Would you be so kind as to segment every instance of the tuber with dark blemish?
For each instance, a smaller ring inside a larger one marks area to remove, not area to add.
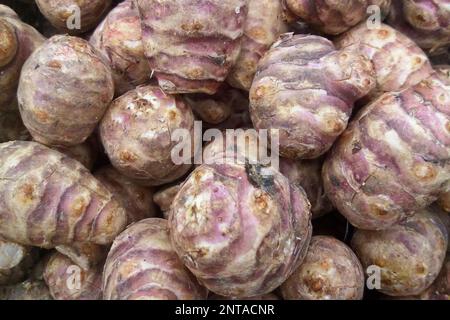
[[[172,204],[169,219],[172,242],[176,251],[184,263],[206,288],[219,295],[240,298],[252,297],[269,293],[283,283],[299,265],[305,256],[311,235],[311,221],[310,205],[303,190],[292,184],[280,173],[272,167],[252,164],[249,157],[246,165],[237,163],[233,157],[223,157],[223,153],[217,152],[215,157],[211,157],[214,153],[209,151],[209,160],[222,158],[222,162],[211,161],[196,168],[183,184]],[[218,150],[215,146],[209,149]],[[224,148],[221,142],[219,147]]]

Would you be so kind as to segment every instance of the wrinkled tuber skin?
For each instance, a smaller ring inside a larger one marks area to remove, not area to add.
[[[322,172],[322,166],[323,160],[319,159],[315,160],[307,160],[297,161],[281,158],[280,161],[280,172],[288,178],[290,182],[299,186],[304,189],[311,204],[312,218],[318,218],[332,211],[333,207],[330,201],[324,191],[321,172]]]
[[[4,287],[0,287],[0,300],[52,300],[49,290],[46,284],[42,281],[32,281],[28,280],[16,285],[8,286]]]
[[[152,86],[143,86],[131,91],[113,101],[100,124],[100,134],[102,142],[112,164],[119,172],[143,185],[152,186],[160,185],[174,181],[185,174],[189,169],[191,165],[183,164],[177,165],[172,161],[171,152],[176,143],[170,140],[172,132],[177,129],[186,129],[190,133],[190,137],[194,137],[194,116],[190,107],[181,97],[166,94],[162,89]]]
[[[289,183],[288,179],[272,168],[249,164],[244,166],[224,158],[223,164],[204,164],[196,168],[182,186],[172,204],[169,220],[172,242],[178,255],[204,286],[216,294],[241,298],[261,295],[271,292],[287,279],[303,260],[311,235],[311,220],[310,205],[303,190]]]
[[[168,212],[176,195],[179,191],[181,187],[181,184],[177,184],[160,190],[154,194],[153,199],[153,200],[160,208],[163,213],[164,216],[167,220],[168,216]]]
[[[114,93],[114,85],[110,68],[100,57],[98,52],[86,41],[80,38],[63,35],[53,36],[48,40],[32,54],[23,67],[19,83],[18,94],[19,106],[23,121],[35,140],[46,145],[65,146],[72,146],[83,143],[92,133],[112,100]]]
[[[369,266],[376,266],[380,268],[381,282],[379,291],[390,296],[406,296],[419,294],[432,284],[437,277],[443,264],[446,254],[448,237],[446,229],[439,218],[435,217],[431,212],[421,211],[400,224],[395,225],[388,229],[380,231],[357,230],[352,239],[352,246],[366,271]]]
[[[95,143],[93,139],[89,139],[84,142],[78,145],[73,146],[69,147],[55,147],[54,149],[78,161],[83,165],[89,170],[92,170],[97,159],[98,148],[96,148]]]
[[[160,86],[165,92],[174,93],[189,93],[200,92],[214,95],[220,85],[226,78],[231,68],[238,59],[247,13],[247,0],[212,0],[208,1],[186,0],[136,0],[142,23],[142,36],[145,55],[148,57],[150,66]]]
[[[422,48],[432,54],[450,45],[450,8],[448,0],[410,0],[406,1],[394,1],[387,21],[392,26],[412,39]]]
[[[65,256],[71,259],[74,263],[82,268],[86,271],[93,268],[101,263],[105,261],[108,250],[108,247],[85,242],[86,243],[74,243],[70,245],[64,245],[55,247],[56,250]]]
[[[0,112],[0,143],[5,142],[17,140],[28,140],[31,136],[25,127],[21,119],[20,115],[18,111],[12,111],[10,112]]]
[[[284,299],[289,300],[362,300],[364,292],[364,272],[358,259],[351,249],[344,243],[330,236],[313,236],[307,254],[303,262],[300,266],[281,287],[281,292]]]
[[[236,62],[227,77],[227,81],[232,87],[249,91],[256,71],[258,62],[265,53],[281,34],[288,30],[282,19],[282,6],[280,0],[248,0],[248,14],[245,25],[240,54]]]
[[[95,27],[101,19],[104,14],[109,8],[111,4],[111,0],[50,0],[36,0],[36,4],[38,5],[40,11],[52,25],[60,31],[71,34],[81,34]],[[79,20],[80,24],[79,26],[75,25],[74,15],[78,13],[80,14]]]
[[[155,218],[142,220],[132,225],[116,238],[110,251],[105,265],[103,277],[103,299],[108,300],[204,300],[207,296],[207,290],[199,285],[190,272],[186,269],[173,249],[169,237],[169,228],[167,220]]]
[[[344,32],[365,19],[367,15],[367,9],[371,1],[363,0],[331,1],[294,0],[281,0],[284,1],[287,8],[291,13],[325,34],[336,35]]]
[[[9,240],[22,244],[36,246],[44,248],[52,248],[59,245],[68,245],[74,242],[90,242],[100,244],[107,244],[112,242],[115,237],[125,226],[127,217],[125,211],[113,197],[111,193],[101,184],[78,162],[56,151],[34,142],[15,141],[7,143],[0,144],[0,235]]]
[[[119,96],[132,89],[149,81],[151,73],[148,61],[144,54],[144,49],[142,44],[141,25],[138,11],[134,2],[130,0],[126,0],[118,5],[110,12],[102,23],[97,28],[90,39],[90,43],[101,52],[111,67],[114,79],[116,95]]]
[[[380,28],[369,28],[366,23],[362,23],[344,34],[335,41],[336,46],[341,49],[355,50],[363,55],[372,62],[376,76],[376,88],[370,92],[371,99],[380,95],[386,92],[400,91],[418,83],[422,80],[430,76],[433,71],[429,59],[419,46],[410,39],[398,31],[385,24],[381,24]]]
[[[38,252],[33,248],[8,241],[0,237],[0,286],[15,284],[23,280],[30,272],[38,257]]]
[[[269,300],[280,300],[275,294],[271,293],[266,293],[268,294],[260,295],[256,296],[247,298],[239,298],[227,297],[221,296],[214,294],[207,299],[210,300],[258,300],[262,301]]]
[[[56,251],[50,258],[46,265],[44,272],[44,278],[45,282],[49,288],[52,297],[56,300],[101,300],[102,296],[101,282],[102,276],[102,266],[99,266],[86,270],[77,265],[69,258]]]
[[[45,39],[37,30],[20,20],[13,10],[6,6],[0,4],[0,112],[17,110],[16,94],[19,81],[20,72],[23,65],[26,60],[37,47],[44,43]]]
[[[434,75],[402,92],[385,94],[361,110],[349,127],[334,146],[323,166],[323,178],[326,193],[336,208],[357,228],[372,230],[386,229],[422,208],[426,207],[436,200],[450,177],[450,164],[448,160],[450,156],[450,79]]]
[[[371,91],[375,85],[374,73],[371,63],[364,57],[355,51],[337,50],[329,40],[316,36],[284,34],[259,63],[258,71],[250,91],[250,111],[253,123],[256,129],[279,129],[280,141],[280,154],[286,158],[295,159],[314,159],[325,153],[346,127],[352,111],[353,103]]]
[[[156,216],[156,209],[153,200],[153,191],[150,189],[139,185],[132,180],[124,176],[111,166],[106,166],[101,168],[94,173],[94,177],[99,181],[112,193],[125,209],[128,217],[128,224],[147,218]]]

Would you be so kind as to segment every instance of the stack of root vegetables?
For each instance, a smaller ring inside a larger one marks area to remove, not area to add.
[[[338,1],[289,0],[138,0],[112,1],[38,0],[23,2],[41,12],[32,26],[22,21],[21,5],[0,5],[0,299],[315,299],[450,299],[450,257],[448,246],[450,223],[450,8],[446,0],[360,0]],[[264,144],[259,133],[264,129],[279,135],[279,167],[262,162],[260,148],[274,148],[274,143]],[[217,133],[236,133],[233,139],[204,142],[196,130],[196,121]],[[180,150],[173,134],[181,128],[191,138],[181,151],[182,163],[173,159]],[[201,153],[203,163],[194,163],[195,153]]]

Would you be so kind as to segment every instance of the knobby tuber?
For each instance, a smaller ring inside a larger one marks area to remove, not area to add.
[[[377,5],[380,9],[383,17],[389,11],[391,2],[390,0],[358,0],[336,1],[323,1],[301,0],[281,0],[285,3],[285,7],[288,11],[288,16],[298,17],[319,31],[326,34],[335,35],[342,33],[364,20],[368,15],[368,9],[370,5]]]
[[[97,28],[90,39],[90,43],[101,52],[111,67],[114,79],[116,95],[121,95],[139,85],[144,84],[150,80],[151,74],[150,67],[147,59],[144,54],[144,48],[142,43],[141,26],[138,10],[133,0],[126,0],[118,5],[110,12],[102,23]]]
[[[172,141],[172,133],[177,129],[186,129],[190,134],[190,138],[194,137],[194,116],[191,109],[182,97],[167,94],[161,88],[153,86],[141,86],[127,93],[113,101],[100,124],[100,133],[103,144],[112,164],[119,172],[143,185],[151,186],[160,185],[174,181],[185,174],[191,166],[187,164],[175,164],[172,158],[172,149],[177,142]]]
[[[422,211],[400,224],[395,225],[383,231],[375,231],[359,230],[353,235],[352,246],[368,274],[370,266],[379,267],[381,276],[379,291],[389,296],[406,296],[419,294],[431,285],[438,275],[443,265],[447,249],[448,236],[445,227],[438,218],[428,211]]]
[[[0,113],[7,111],[17,111],[17,107],[16,94],[21,70],[24,63],[31,54],[37,48],[44,43],[45,39],[36,29],[21,21],[14,11],[8,7],[0,4]]]
[[[394,1],[387,21],[391,25],[401,32],[405,34],[415,41],[419,46],[427,51],[432,55],[440,51],[440,49],[445,49],[450,46],[450,9],[448,0],[409,0],[407,1]]]
[[[238,58],[247,15],[247,0],[212,0],[208,1],[186,0],[136,0],[142,23],[142,35],[144,51],[160,87],[166,92],[173,93],[201,92],[211,94],[215,93],[220,85],[226,78],[231,68]]]
[[[86,270],[77,265],[69,258],[56,251],[49,259],[45,267],[43,276],[52,296],[56,300],[100,300],[102,296],[101,284],[102,278],[102,266],[97,266],[90,269]]]
[[[450,151],[450,78],[437,74],[404,91],[385,94],[361,110],[352,123],[336,143],[324,164],[323,172],[324,184],[326,193],[337,209],[355,226],[362,229],[377,230],[387,228],[431,204],[439,197],[450,177],[449,163]]]
[[[379,28],[371,28],[366,23],[363,23],[353,28],[335,40],[336,46],[341,49],[354,50],[363,55],[372,62],[375,72],[376,86],[370,93],[370,98],[372,99],[386,92],[400,91],[418,83],[422,80],[430,76],[433,71],[429,59],[420,47],[410,39],[398,31],[382,23]]]
[[[279,35],[287,31],[287,27],[283,21],[282,16],[282,6],[280,0],[248,0],[248,13],[244,29],[244,35],[242,41],[241,50],[238,58],[227,77],[227,82],[235,88],[246,90],[250,89],[257,67],[258,62],[264,54],[277,39]]]
[[[112,0],[91,0],[87,1],[71,0],[36,0],[36,4],[38,5],[40,11],[54,27],[63,32],[71,34],[81,34],[95,27],[102,17],[104,13],[108,10],[111,4]]]
[[[281,287],[281,292],[284,298],[290,300],[362,300],[364,291],[364,272],[360,262],[357,257],[349,247],[342,242],[330,236],[313,236],[305,259],[301,265]]]
[[[0,144],[0,235],[9,240],[22,244],[48,248],[52,248],[59,245],[69,245],[75,242],[90,242],[98,244],[107,244],[112,242],[115,237],[125,226],[127,219],[125,211],[106,188],[101,184],[78,162],[56,151],[34,142],[16,141]]]
[[[230,158],[224,158],[222,163],[203,164],[195,169],[183,184],[172,204],[169,219],[172,242],[176,251],[186,266],[190,269],[203,285],[216,294],[241,298],[266,294],[272,291],[285,281],[301,262],[304,257],[311,235],[311,221],[310,205],[303,190],[289,183],[288,179],[271,167],[263,167],[257,164],[240,165]]]
[[[36,141],[47,145],[66,146],[72,146],[82,143],[91,135],[107,108],[113,97],[114,91],[114,85],[110,68],[100,56],[98,52],[86,41],[80,38],[63,35],[58,35],[49,39],[31,55],[24,65],[20,78],[18,92],[19,107],[24,123]]]
[[[103,274],[103,299],[110,300],[203,300],[207,298],[207,290],[199,285],[197,281],[184,266],[172,247],[169,235],[169,227],[166,219],[148,218],[132,225],[116,238],[108,255]]]
[[[253,123],[256,129],[278,129],[280,138],[280,154],[286,158],[297,159],[311,159],[319,157],[328,150],[336,139],[345,129],[352,111],[353,103],[371,91],[375,85],[374,71],[369,60],[359,53],[352,50],[336,50],[333,44],[325,38],[316,36],[284,34],[280,40],[271,48],[259,63],[258,71],[250,91],[250,111]]]

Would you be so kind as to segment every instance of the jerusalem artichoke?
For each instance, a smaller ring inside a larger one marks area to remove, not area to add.
[[[371,63],[365,57],[358,53],[350,50],[343,50],[337,51],[331,42],[325,38],[314,36],[285,34],[267,53],[259,63],[258,71],[250,91],[250,111],[253,123],[256,129],[278,129],[280,138],[280,154],[286,158],[297,159],[311,159],[319,157],[328,150],[336,139],[346,128],[355,101],[370,92],[375,85],[374,73]]]
[[[359,230],[353,235],[352,245],[364,268],[372,266],[372,270],[365,269],[372,272],[375,267],[379,268],[381,277],[379,291],[389,296],[406,296],[419,294],[432,284],[437,277],[443,265],[447,249],[448,235],[441,221],[428,211],[422,211],[400,224],[395,225],[388,229],[381,231],[373,231]]]
[[[116,238],[108,255],[103,274],[103,291],[105,300],[151,300],[155,299],[164,300],[196,300],[207,299],[207,290],[199,285],[197,281],[183,265],[173,249],[169,237],[169,227],[166,219],[148,218],[132,225]]]
[[[126,212],[113,197],[111,193],[101,184],[78,162],[56,151],[34,142],[15,141],[0,144],[0,235],[9,240],[20,244],[36,246],[46,248],[52,248],[59,245],[69,245],[75,242],[90,242],[98,244],[110,244],[117,234],[126,226]]]
[[[172,242],[176,251],[186,266],[190,269],[203,285],[216,294],[241,298],[266,294],[272,291],[285,281],[301,262],[304,257],[311,235],[311,216],[309,203],[303,191],[289,183],[288,179],[272,168],[249,164],[245,166],[226,159],[223,164],[204,164],[196,168],[182,186],[172,204],[169,219]]]
[[[33,53],[23,66],[19,84],[18,93],[19,106],[23,121],[35,140],[43,144],[59,146],[71,146],[83,143],[92,133],[112,100],[114,92],[114,84],[109,66],[99,57],[99,53],[86,41],[80,38],[63,35],[52,37]]]
[[[105,57],[112,69],[115,86],[116,95],[121,95],[139,85],[144,84],[150,80],[151,73],[149,65],[144,53],[144,48],[142,42],[141,27],[139,15],[136,5],[133,0],[126,0],[119,4],[110,12],[102,23],[97,28],[90,39],[90,43]]]
[[[190,133],[190,137],[194,137],[194,116],[188,104],[180,97],[167,94],[160,88],[153,86],[141,86],[114,100],[100,123],[100,134],[102,142],[112,164],[119,172],[143,185],[151,186],[160,185],[174,181],[185,174],[191,166],[187,164],[175,164],[171,155],[172,148],[175,144],[172,140],[172,132],[177,129],[185,129]]]
[[[95,27],[111,4],[111,0],[91,0],[87,1],[71,0],[36,0],[36,4],[38,5],[40,11],[54,27],[66,33],[73,34],[78,34],[86,32]]]
[[[313,236],[305,260],[300,266],[281,287],[281,291],[284,298],[290,300],[362,300],[364,291],[364,272],[358,259],[351,249],[346,245],[340,241],[332,237],[326,236]]]
[[[325,192],[337,209],[355,226],[362,229],[375,230],[386,229],[434,202],[444,190],[450,176],[448,159],[450,159],[450,115],[449,111],[450,93],[450,78],[437,74],[401,92],[385,94],[361,110],[344,134],[339,139],[324,164],[323,173]]]
[[[225,79],[238,57],[247,14],[247,0],[211,0],[207,1],[187,0],[136,0],[142,23],[142,35],[145,54],[149,60],[150,67],[153,71],[159,85],[165,92],[174,93],[200,92],[214,94]]]

